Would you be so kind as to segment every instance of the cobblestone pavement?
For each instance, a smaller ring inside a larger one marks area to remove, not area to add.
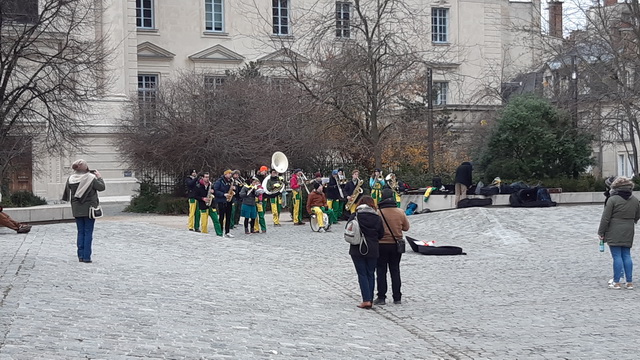
[[[468,256],[433,257],[407,252],[402,260],[403,305],[377,306],[371,312],[354,307],[360,300],[356,276],[339,225],[330,234],[311,233],[309,226],[294,227],[290,221],[259,236],[239,234],[231,239],[185,231],[186,217],[138,216],[116,216],[101,218],[96,225],[93,264],[78,263],[75,253],[75,224],[69,223],[36,226],[25,236],[0,228],[0,359],[117,359],[140,358],[199,359],[605,359],[635,359],[640,353],[640,314],[637,310],[639,290],[608,291],[605,284],[611,276],[610,253],[599,253],[595,234],[602,208],[594,205],[540,209],[472,208],[412,216],[410,236],[463,247]],[[637,263],[637,250],[631,251]]]

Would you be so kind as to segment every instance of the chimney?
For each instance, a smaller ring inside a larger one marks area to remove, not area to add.
[[[551,1],[548,3],[549,7],[549,35],[554,37],[563,38],[563,21],[562,17],[563,7],[563,3],[560,1]],[[605,0],[608,1],[612,0]],[[611,1],[617,1],[613,0]]]

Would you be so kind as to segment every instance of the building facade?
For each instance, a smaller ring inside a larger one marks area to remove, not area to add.
[[[159,84],[178,75],[182,71],[197,71],[203,74],[202,80],[213,87],[223,85],[226,71],[235,70],[253,61],[276,69],[278,64],[287,61],[282,48],[297,50],[296,42],[308,37],[306,22],[323,20],[335,27],[335,40],[344,40],[353,37],[353,4],[348,1],[308,0],[274,0],[270,1],[230,0],[106,0],[94,31],[108,34],[112,57],[108,69],[112,80],[109,92],[95,102],[96,115],[91,117],[86,146],[67,157],[47,156],[34,156],[33,192],[52,201],[59,199],[73,159],[84,157],[92,167],[101,170],[107,184],[106,195],[130,195],[136,186],[137,173],[121,160],[112,142],[115,135],[117,121],[132,97],[151,101]],[[495,109],[503,103],[499,92],[506,80],[535,68],[542,58],[540,42],[541,16],[541,1],[475,0],[406,0],[408,4],[424,15],[416,45],[444,56],[425,60],[425,65],[434,68],[433,83],[438,92],[434,105],[449,107],[460,124],[482,122],[486,109]],[[285,76],[274,70],[274,76]],[[304,59],[305,53],[299,53],[299,58]]]

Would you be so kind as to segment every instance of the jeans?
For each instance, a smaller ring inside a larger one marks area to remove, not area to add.
[[[627,247],[615,246],[609,246],[610,251],[613,259],[613,281],[616,283],[620,282],[623,270],[626,278],[626,282],[631,283],[632,281],[633,264],[630,253],[631,248]]]
[[[88,217],[76,217],[76,223],[78,232],[77,239],[77,249],[78,258],[87,261],[91,261],[93,233],[95,220]]]
[[[401,290],[400,263],[402,254],[398,253],[396,244],[379,244],[379,257],[377,261],[377,297],[385,300],[388,287],[387,284],[387,267],[388,267],[391,277],[393,300],[397,301],[401,300]]]
[[[357,256],[352,256],[352,260],[354,264],[358,276],[358,280],[363,300],[363,302],[369,302],[373,301],[373,297],[375,282],[375,270],[377,262],[377,258],[369,258]]]

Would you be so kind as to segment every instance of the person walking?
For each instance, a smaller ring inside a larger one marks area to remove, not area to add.
[[[467,195],[466,193],[468,188],[472,185],[472,164],[469,162],[463,162],[456,170],[455,181],[455,202],[454,204],[457,208],[458,202],[462,199],[466,199]]]
[[[609,284],[609,288],[616,290],[622,288],[620,281],[623,271],[626,279],[626,289],[633,289],[633,281],[632,277],[633,269],[633,263],[630,254],[630,250],[633,244],[635,225],[640,219],[640,203],[637,198],[632,195],[634,183],[629,179],[625,177],[618,177],[612,182],[611,187],[610,196],[606,204],[602,215],[598,232],[599,238],[608,244],[613,260],[613,281]]]
[[[360,200],[355,212],[350,216],[349,221],[353,220],[357,216],[358,221],[366,246],[355,245],[351,245],[349,251],[356,270],[357,275],[362,297],[362,303],[358,305],[359,308],[368,309],[372,308],[375,282],[375,271],[379,254],[379,240],[383,237],[385,232],[382,220],[376,211],[376,206],[374,200],[371,196],[363,196]]]
[[[382,217],[385,233],[379,244],[379,256],[377,262],[376,272],[377,286],[377,297],[373,303],[375,305],[386,305],[387,281],[387,269],[388,267],[391,279],[393,300],[394,304],[401,304],[401,288],[400,265],[402,254],[397,251],[396,239],[403,239],[403,231],[408,231],[410,226],[408,219],[405,213],[402,209],[397,207],[394,191],[388,188],[383,190],[381,200],[378,204],[379,209],[378,211]]]
[[[67,180],[62,199],[64,201],[70,201],[73,215],[76,221],[77,229],[77,254],[80,262],[91,263],[93,234],[95,222],[95,219],[89,217],[90,208],[99,206],[98,191],[104,191],[106,187],[99,171],[95,170],[90,171],[87,162],[82,159],[78,159],[71,165],[74,172]]]

